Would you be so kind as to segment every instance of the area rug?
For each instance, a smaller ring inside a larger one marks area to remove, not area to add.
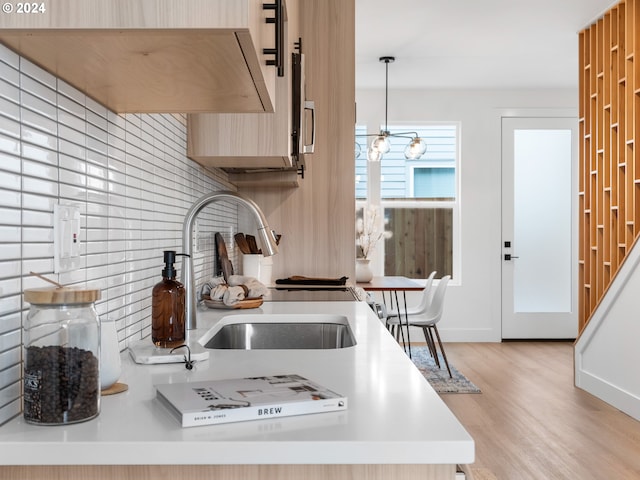
[[[440,364],[442,368],[438,368],[427,347],[418,347],[412,346],[411,349],[413,362],[437,393],[481,393],[481,390],[461,373],[449,362],[449,364],[453,378],[450,378],[443,358],[439,357]]]

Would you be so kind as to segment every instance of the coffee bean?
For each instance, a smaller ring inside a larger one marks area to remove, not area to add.
[[[27,422],[45,424],[62,424],[78,422],[95,417],[98,413],[100,391],[99,374],[99,362],[92,352],[75,347],[49,346],[41,347],[31,346],[26,349],[26,357],[24,377],[24,417]]]

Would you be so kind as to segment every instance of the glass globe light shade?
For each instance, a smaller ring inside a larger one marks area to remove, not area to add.
[[[372,141],[370,149],[378,151],[383,154],[389,152],[391,147],[391,143],[390,143],[388,135],[386,133],[382,133]]]
[[[356,159],[359,158],[362,152],[362,149],[359,143],[355,142],[355,157]]]
[[[379,162],[382,158],[382,153],[378,151],[371,148],[369,148],[367,153],[367,157],[369,162]]]
[[[423,139],[419,137],[415,137],[411,142],[405,149],[404,154],[407,159],[414,160],[418,159],[426,152],[427,146]]]

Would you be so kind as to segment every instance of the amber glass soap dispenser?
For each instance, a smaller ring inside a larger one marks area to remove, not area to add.
[[[162,271],[162,281],[155,285],[152,291],[152,341],[157,347],[172,348],[183,344],[185,340],[185,287],[175,279],[176,271],[174,267],[176,251],[164,251],[164,257],[165,267]]]

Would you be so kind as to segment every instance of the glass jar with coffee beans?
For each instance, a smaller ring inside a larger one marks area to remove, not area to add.
[[[24,327],[24,398],[23,411],[25,420],[29,423],[44,425],[60,425],[81,422],[94,418],[99,414],[100,402],[99,355],[100,341],[100,326],[94,302],[100,298],[100,290],[78,289],[63,287],[24,290],[24,299],[31,305]]]

